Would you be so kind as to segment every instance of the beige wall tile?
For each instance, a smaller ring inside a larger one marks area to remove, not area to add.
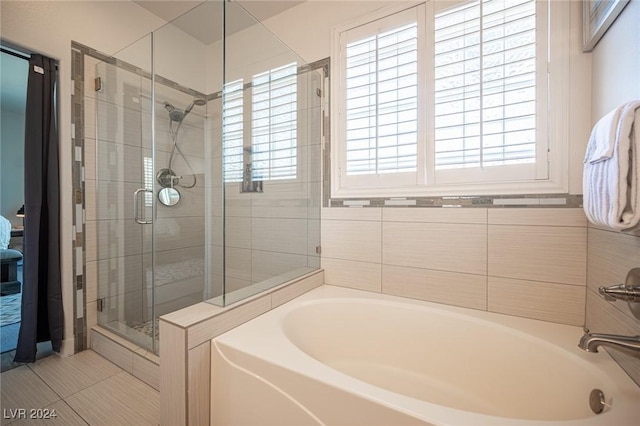
[[[96,125],[97,139],[104,141],[113,142],[138,147],[142,146],[143,135],[142,131],[143,125],[146,131],[144,134],[149,135],[150,126],[143,123],[143,119],[140,111],[130,107],[133,105],[122,106],[101,100],[97,100],[96,105],[96,116],[97,120]]]
[[[227,217],[224,222],[225,231],[224,238],[225,236],[224,244],[228,247],[251,249],[251,218],[245,217]],[[222,238],[220,238],[220,242],[222,242]]]
[[[84,96],[84,134],[85,138],[97,139],[96,114],[96,109],[97,107],[95,98],[88,96]]]
[[[327,208],[323,207],[321,210],[321,220],[343,220],[366,221],[380,221],[382,218],[382,209],[378,208],[352,208],[348,207],[338,208],[340,207]]]
[[[226,277],[227,276],[247,281],[251,281],[252,250],[247,249],[227,248],[224,253],[224,264]]]
[[[492,277],[488,278],[488,310],[494,312],[578,326],[582,326],[584,322],[585,288],[580,286],[575,286],[544,282]]]
[[[97,296],[101,298],[113,297],[118,294],[122,294],[142,290],[146,283],[147,278],[146,273],[150,265],[145,262],[142,255],[129,255],[131,256],[117,257],[104,259],[94,262],[87,262],[87,273],[93,274],[95,268],[97,288]],[[87,277],[93,279],[92,274]]]
[[[178,217],[176,218],[158,218],[154,223],[153,228],[145,227],[146,234],[145,249],[151,249],[150,236],[152,230],[154,234],[154,246],[155,250],[159,251],[180,249],[192,247],[201,247],[203,251],[205,242],[204,235],[205,230],[204,223],[204,217]]]
[[[159,364],[155,363],[144,357],[138,354],[133,354],[133,369],[132,371],[133,375],[149,385],[150,386],[159,391]]]
[[[251,208],[252,216],[266,218],[270,217],[281,218],[295,218],[306,219],[308,215],[309,184],[305,181],[293,183],[282,183],[278,181],[264,181],[263,186],[264,192],[258,196],[252,197],[251,204]]]
[[[91,347],[94,351],[106,358],[127,372],[131,373],[133,368],[133,352],[109,339],[101,334],[92,330]]]
[[[383,211],[383,221],[408,222],[454,223],[486,224],[487,220],[487,209],[483,208],[385,208]]]
[[[620,302],[609,302],[604,300],[601,296],[590,289],[587,290],[586,313],[586,325],[589,330],[594,333],[616,334],[628,336],[640,335],[640,322],[630,314],[622,311],[620,308],[624,306],[626,309],[626,303]],[[621,351],[611,350],[606,351],[614,358],[636,383],[640,384],[640,360]]]
[[[98,284],[98,261],[86,261],[85,264],[85,271],[84,280],[86,296],[86,301],[88,302],[97,300]]]
[[[392,265],[416,267],[447,271],[480,274],[486,274],[487,254],[486,225],[464,224],[446,224],[386,222],[383,225],[383,263]]]
[[[324,273],[321,271],[312,275],[299,280],[296,282],[281,289],[274,291],[271,295],[271,301],[272,309],[293,299],[323,284],[324,284]]]
[[[123,220],[95,221],[87,221],[85,229],[86,257],[86,261],[111,258],[125,255],[125,256],[142,253],[142,229],[140,225],[131,220]]]
[[[86,316],[87,330],[91,330],[92,327],[98,325],[98,319],[97,300],[88,301],[86,305]],[[88,347],[92,347],[91,344],[91,339],[94,333],[88,332],[87,343]]]
[[[426,269],[386,265],[382,266],[382,292],[387,294],[476,309],[487,310],[487,277],[483,275],[464,274]]]
[[[593,333],[599,333],[629,335],[640,335],[640,322],[632,314],[628,314],[620,309],[618,309],[627,304],[623,302],[609,302],[591,289],[588,289],[587,294],[586,305],[587,309],[586,314],[586,325]]]
[[[199,323],[188,328],[188,347],[190,349],[225,332],[270,310],[271,308],[271,295],[266,295],[231,309],[224,314]]]
[[[97,221],[87,221],[85,224],[84,240],[85,248],[85,261],[93,261],[97,260]]]
[[[532,208],[494,208],[488,210],[488,223],[491,225],[523,225],[583,227],[587,225],[586,217],[582,208],[542,208],[538,209]]]
[[[623,283],[629,270],[636,267],[640,267],[640,237],[620,233],[589,228],[588,233],[589,246],[588,247],[588,267],[587,284],[592,290],[597,291],[598,286],[606,286]]]
[[[96,140],[91,138],[84,138],[84,149],[85,147],[84,158],[85,162],[84,164],[85,180],[93,180],[97,179],[96,158]]]
[[[382,265],[378,263],[363,262],[322,257],[321,260],[321,266],[325,272],[325,283],[331,285],[346,287],[375,292],[381,292],[381,277]]]
[[[201,303],[204,290],[204,276],[193,277],[182,280],[177,279],[174,281],[155,287],[155,297],[154,302],[158,305],[167,303],[189,295],[199,294],[200,296],[194,300]],[[148,297],[151,298],[151,292],[149,289],[148,293]]]
[[[210,346],[212,344],[208,341],[198,346],[189,350],[188,357],[189,362],[188,375],[188,387],[189,391],[188,398],[189,425],[209,425],[211,401],[210,396],[211,358]]]
[[[376,263],[381,263],[381,226],[380,222],[371,221],[339,220],[323,220],[321,227],[322,257],[361,261]]]
[[[96,160],[96,175],[98,180],[128,182],[137,183],[142,181],[142,176],[143,162],[140,148],[106,141],[99,139],[96,142],[96,149],[97,153]]]
[[[252,282],[259,282],[301,267],[307,267],[307,258],[306,253],[302,255],[261,251],[257,250],[253,250],[251,260],[251,278]]]
[[[584,286],[586,281],[586,228],[500,225],[489,225],[488,237],[488,274],[492,276],[507,277],[522,279],[570,284]]]
[[[85,210],[86,221],[93,221],[97,220],[98,214],[98,208],[97,197],[98,197],[95,180],[87,179],[85,182],[85,190],[84,194]]]
[[[160,322],[160,340],[166,343],[160,345],[160,395],[161,406],[160,410],[161,424],[166,425],[185,425],[187,418],[187,382],[188,378],[187,371],[187,330],[164,321],[161,317]]]
[[[265,218],[253,218],[251,228],[252,237],[251,242],[251,246],[253,250],[271,251],[275,252],[295,254],[307,254],[307,219],[287,219]]]

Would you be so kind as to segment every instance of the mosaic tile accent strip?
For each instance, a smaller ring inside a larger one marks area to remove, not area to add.
[[[84,221],[84,175],[83,171],[84,165],[84,54],[72,43],[72,73],[71,77],[73,90],[71,97],[72,107],[71,123],[72,127],[72,177],[73,193],[72,224],[74,231],[72,242],[73,273],[74,323],[74,352],[79,352],[87,348],[86,295],[84,283],[85,265],[84,238],[85,234]],[[83,311],[78,311],[81,306]]]
[[[467,196],[433,197],[418,197],[360,198],[344,198],[333,199],[326,197],[324,207],[358,207],[365,208],[369,207],[404,208],[472,208],[477,207],[486,208],[582,208],[583,199],[582,195],[566,194],[528,194],[526,195]],[[325,184],[329,178],[325,177]]]

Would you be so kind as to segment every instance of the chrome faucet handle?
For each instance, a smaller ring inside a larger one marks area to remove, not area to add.
[[[620,300],[630,302],[640,302],[640,286],[631,286],[623,284],[619,284],[606,287],[599,287],[599,293],[608,301],[613,301]]]
[[[606,287],[599,287],[599,293],[608,301],[614,301],[619,300],[628,302],[628,307],[632,314],[638,319],[640,319],[640,267],[638,268],[634,268],[628,271],[624,284],[619,284]]]

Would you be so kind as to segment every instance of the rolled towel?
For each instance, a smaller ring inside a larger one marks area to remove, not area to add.
[[[639,180],[640,158],[640,101],[634,101],[620,106],[601,118],[593,128],[585,156],[583,180],[584,209],[588,219],[593,223],[621,231],[631,230],[640,226],[640,184]]]

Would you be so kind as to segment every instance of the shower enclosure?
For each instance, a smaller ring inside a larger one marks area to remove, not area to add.
[[[98,324],[158,354],[158,317],[202,301],[224,306],[319,268],[321,185],[321,110],[325,68],[307,64],[235,2],[207,1],[96,65],[97,108],[96,191],[98,218]]]

